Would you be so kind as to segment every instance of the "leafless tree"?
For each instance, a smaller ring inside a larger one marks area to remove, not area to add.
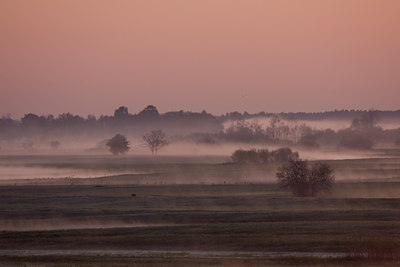
[[[295,160],[291,160],[280,167],[277,172],[278,182],[281,188],[291,190],[294,195],[302,197],[311,196],[315,196],[321,191],[330,192],[332,188],[334,181],[334,171],[328,164],[319,162],[315,163],[309,169],[307,161],[296,159]]]
[[[164,132],[160,129],[156,130],[152,130],[151,132],[144,135],[143,138],[144,145],[150,149],[152,153],[152,155],[157,155],[158,150],[165,146],[169,143],[167,138]]]

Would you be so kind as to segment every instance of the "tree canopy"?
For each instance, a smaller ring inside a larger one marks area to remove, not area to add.
[[[129,142],[125,136],[120,134],[116,134],[116,135],[107,141],[106,145],[109,149],[110,152],[115,155],[123,154],[129,151],[130,148],[129,143]]]

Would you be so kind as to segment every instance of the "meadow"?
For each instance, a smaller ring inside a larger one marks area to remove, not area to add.
[[[103,264],[122,266],[134,263],[140,266],[150,266],[162,264],[166,266],[185,265],[325,265],[392,266],[399,263],[400,247],[400,159],[397,151],[377,151],[388,156],[374,158],[331,160],[327,161],[336,171],[336,182],[331,194],[325,194],[312,198],[297,198],[277,187],[275,175],[277,164],[231,164],[228,157],[219,156],[205,157],[165,157],[54,156],[8,156],[0,159],[4,166],[19,166],[33,168],[84,169],[96,169],[111,174],[103,177],[21,179],[0,181],[0,263],[10,265],[33,263],[55,265],[71,263],[84,266]]]

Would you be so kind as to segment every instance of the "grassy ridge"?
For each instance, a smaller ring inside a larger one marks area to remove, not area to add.
[[[107,185],[148,184],[152,185],[161,184],[205,184],[270,183],[276,182],[276,172],[279,164],[235,164],[229,163],[229,157],[216,156],[206,157],[177,157],[167,156],[154,158],[139,156],[116,157],[104,156],[43,156],[37,155],[33,156],[0,156],[0,172],[2,166],[27,167],[26,172],[45,169],[65,170],[65,177],[75,177],[73,169],[77,171],[78,175],[86,170],[95,171],[97,176],[105,176],[101,178],[75,179],[77,178],[56,179],[16,180],[8,181],[0,180],[0,185],[41,184],[74,185],[78,184]],[[325,161],[332,166],[335,171],[337,181],[364,181],[369,180],[378,181],[400,181],[400,157],[389,157],[385,158],[342,160]]]
[[[0,223],[3,227],[20,226],[19,230],[40,228],[44,229],[67,228],[80,224],[82,228],[101,227],[114,227],[112,228],[35,231],[4,231],[0,233],[0,249],[59,248],[99,248],[103,247],[121,249],[193,249],[269,251],[322,251],[343,252],[350,251],[360,246],[366,237],[386,242],[400,242],[400,200],[395,198],[294,198],[279,190],[272,184],[246,184],[242,185],[171,185],[149,186],[34,186],[0,187],[2,217]],[[356,194],[357,190],[362,190],[356,182],[344,185]],[[391,187],[400,187],[400,183],[392,182]],[[131,197],[131,192],[136,193],[135,197]],[[375,188],[382,183],[374,183]]]
[[[15,232],[9,231],[0,233],[1,249],[111,249],[154,249],[177,250],[265,251],[322,252],[351,252],[361,246],[366,245],[364,237],[368,236],[370,240],[400,245],[398,231],[400,225],[399,221],[380,222],[378,227],[375,221],[304,221],[291,219],[291,221],[248,223],[217,223],[153,227],[90,229]]]
[[[46,250],[67,249],[88,250],[92,249],[109,250],[166,250],[179,251],[198,250],[202,251],[293,252],[346,252],[353,256],[351,260],[344,259],[338,263],[365,265],[365,259],[352,260],[367,255],[381,264],[393,263],[391,255],[400,256],[400,182],[396,177],[400,165],[398,158],[337,161],[329,162],[343,175],[351,176],[351,181],[342,180],[336,183],[331,195],[324,195],[314,198],[294,198],[289,193],[281,191],[268,177],[274,177],[275,165],[242,165],[217,162],[198,162],[193,158],[183,163],[161,158],[158,163],[147,159],[133,164],[130,158],[120,161],[112,159],[107,167],[140,170],[148,173],[122,175],[91,179],[49,179],[24,181],[18,186],[8,184],[0,185],[0,250],[42,249]],[[185,263],[203,265],[228,265],[234,263],[240,265],[259,265],[261,261],[272,265],[289,264],[335,264],[335,260],[298,258],[286,258],[283,263],[273,259],[195,259],[188,257]],[[98,257],[69,256],[61,258],[32,256],[24,258],[29,262],[62,263],[69,260],[84,264],[108,262],[113,256]],[[171,257],[158,255],[153,258],[140,257],[135,259],[113,257],[118,263],[129,265],[133,261],[144,266],[160,263],[183,263]],[[103,168],[104,159],[89,159],[82,161],[67,158],[66,164]],[[14,264],[24,262],[23,258],[0,256],[0,262]],[[356,179],[368,170],[372,170],[368,179]],[[30,164],[46,165],[47,158],[43,158],[38,162]],[[258,177],[264,182],[258,183],[245,177]],[[63,158],[57,158],[49,163],[59,165]]]

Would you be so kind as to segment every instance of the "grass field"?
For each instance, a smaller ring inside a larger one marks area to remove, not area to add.
[[[85,266],[96,265],[129,265],[133,263],[140,266],[210,265],[254,265],[326,265],[391,266],[399,264],[400,244],[400,159],[396,157],[385,158],[329,161],[336,171],[338,178],[331,195],[324,195],[314,198],[295,198],[276,187],[274,175],[277,165],[240,165],[227,163],[226,157],[202,157],[116,158],[102,157],[98,158],[52,157],[21,157],[7,158],[9,165],[60,168],[89,168],[123,170],[126,174],[97,178],[34,179],[0,182],[0,264],[15,265],[30,263],[53,265],[72,264]]]

